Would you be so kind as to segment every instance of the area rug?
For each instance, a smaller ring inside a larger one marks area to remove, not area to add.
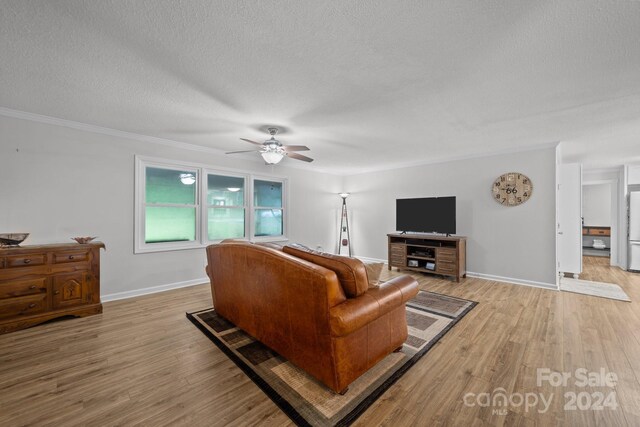
[[[400,352],[392,353],[350,385],[345,396],[335,393],[295,366],[220,316],[212,309],[191,313],[186,316],[233,361],[299,426],[348,426],[414,364],[463,317],[475,306],[476,302],[421,290],[416,297],[407,303],[407,319],[409,335]]]
[[[632,300],[629,297],[619,285],[608,283],[591,281],[562,277],[560,281],[560,289],[564,291],[611,299],[630,302]]]

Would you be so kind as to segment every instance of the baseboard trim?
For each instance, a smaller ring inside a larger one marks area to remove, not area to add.
[[[476,273],[467,270],[467,277],[475,277],[479,279],[492,280],[496,282],[510,283],[514,285],[532,286],[536,288],[550,289],[556,291],[558,290],[558,286],[550,283],[538,282],[531,280],[517,279],[510,277],[496,276],[492,274]],[[372,258],[361,256],[356,256],[360,261],[369,262],[381,262],[387,264],[388,260],[377,258]]]
[[[208,282],[209,278],[202,278],[185,281],[177,282],[158,286],[150,287],[128,291],[114,293],[101,296],[101,302],[107,302],[131,298],[139,296],[157,293],[196,285]]]
[[[200,278],[191,280],[178,282],[157,286],[103,295],[101,297],[101,302],[107,302],[125,299],[162,292],[196,285],[208,282],[208,278]],[[558,290],[557,286],[552,284],[541,282],[512,278],[472,272],[467,272],[467,276],[477,278],[512,284],[536,287],[545,289]],[[378,262],[386,264],[387,260],[367,257],[357,256],[356,258],[366,262]]]
[[[554,284],[529,280],[506,277],[480,273],[471,272],[467,272],[467,277],[471,277],[500,282],[512,284],[521,285],[546,289],[553,290],[558,290],[558,286]]]
[[[521,285],[553,290],[558,290],[558,286],[554,284],[542,282],[520,279],[500,276],[488,274],[471,272],[467,272],[467,277],[481,278],[482,279],[512,284]],[[355,257],[365,262],[379,262],[387,264],[388,260],[359,256]]]

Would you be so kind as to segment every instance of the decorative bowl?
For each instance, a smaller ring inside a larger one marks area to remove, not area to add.
[[[30,233],[2,233],[0,236],[0,246],[17,246],[21,243],[28,237]]]
[[[88,236],[84,237],[76,237],[70,238],[80,244],[86,244],[97,238],[97,236],[91,237]]]

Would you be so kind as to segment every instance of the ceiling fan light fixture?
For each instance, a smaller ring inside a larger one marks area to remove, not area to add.
[[[259,149],[254,146],[254,150],[247,150],[227,152],[226,154],[236,154],[250,152],[259,152],[266,163],[273,165],[277,164],[286,156],[292,159],[308,162],[313,162],[312,158],[299,154],[298,151],[309,151],[310,149],[303,145],[284,145],[274,137],[278,133],[278,128],[268,128],[271,138],[261,143],[245,138],[240,138],[241,140],[260,147]]]
[[[281,153],[277,151],[264,151],[266,152],[261,152],[261,155],[266,163],[271,164],[277,164],[282,160],[284,156],[283,153]]]

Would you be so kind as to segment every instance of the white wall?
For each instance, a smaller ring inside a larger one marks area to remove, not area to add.
[[[395,230],[395,199],[412,197],[457,196],[457,234],[467,236],[467,271],[481,275],[508,279],[518,282],[555,287],[556,280],[555,191],[555,172],[556,152],[554,147],[547,149],[500,155],[349,176],[345,178],[345,190],[352,193],[349,199],[354,253],[359,256],[382,259],[387,259],[387,239],[386,234]],[[522,172],[531,178],[534,186],[532,198],[528,202],[516,207],[505,207],[492,200],[491,189],[492,183],[499,175],[512,171]]]
[[[611,227],[612,222],[611,215],[611,205],[612,191],[611,184],[606,183],[604,184],[599,184],[583,185],[583,211],[584,225],[589,226],[604,226]]]
[[[342,177],[290,168],[283,164],[272,167],[241,158],[186,150],[178,148],[25,120],[0,116],[0,232],[31,232],[26,244],[71,242],[70,237],[81,235],[97,235],[108,247],[102,255],[101,283],[103,296],[134,292],[141,289],[184,282],[191,283],[204,278],[205,250],[198,249],[134,255],[134,158],[136,154],[198,163],[289,177],[289,239],[314,247],[334,248],[337,236],[336,219],[341,200],[337,195],[342,189]]]

